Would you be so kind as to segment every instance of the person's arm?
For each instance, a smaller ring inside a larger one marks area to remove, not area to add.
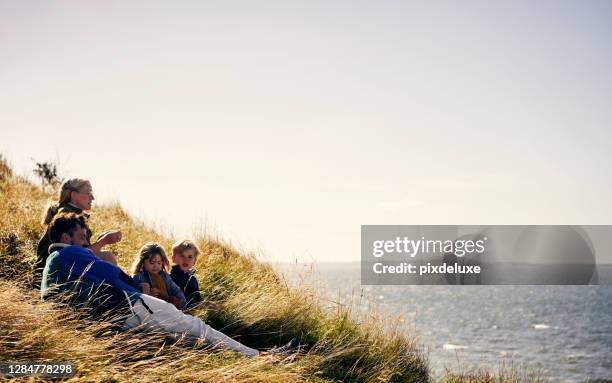
[[[117,230],[111,230],[101,234],[96,242],[92,244],[88,247],[92,252],[100,257],[100,254],[103,253],[102,249],[104,246],[113,244],[118,242],[122,240],[122,235],[121,231]]]
[[[185,289],[185,295],[189,300],[189,305],[194,306],[198,305],[202,302],[202,298],[199,290],[199,285],[195,274],[190,275],[188,282]]]
[[[118,264],[116,260],[116,258],[112,252],[108,251],[102,251],[98,253],[93,253],[99,258],[112,264],[117,266]]]
[[[143,273],[138,273],[134,275],[133,274],[132,279],[137,286],[140,287],[141,287],[142,284],[145,283],[150,286]]]
[[[145,294],[150,295],[150,287],[148,283],[140,283],[140,290]]]
[[[185,308],[187,303],[185,296],[180,288],[172,279],[166,272],[164,275],[168,291],[168,295],[176,297],[179,300],[181,308]]]

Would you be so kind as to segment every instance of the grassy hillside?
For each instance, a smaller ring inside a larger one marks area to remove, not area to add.
[[[72,381],[190,381],[213,382],[220,381],[243,382],[430,382],[426,357],[417,346],[390,318],[372,317],[358,317],[347,305],[325,306],[308,286],[288,287],[284,280],[268,265],[247,254],[241,254],[226,244],[205,238],[195,238],[203,252],[196,265],[204,298],[217,304],[221,310],[195,313],[214,327],[254,348],[266,348],[283,343],[296,336],[307,349],[303,355],[282,361],[272,361],[266,358],[247,359],[231,353],[198,349],[179,344],[167,344],[161,336],[112,332],[102,323],[90,324],[71,310],[46,302],[40,302],[36,291],[30,289],[32,264],[35,258],[35,246],[42,232],[40,219],[45,206],[55,197],[28,181],[14,175],[9,167],[0,158],[0,361],[19,360],[66,360],[76,363],[78,373]],[[152,229],[130,216],[118,205],[97,206],[91,213],[91,223],[94,234],[105,229],[120,228],[124,233],[122,242],[111,247],[123,269],[127,271],[140,245],[149,240],[159,241],[167,248],[174,239]],[[444,382],[465,382],[524,381],[517,378],[499,379],[488,373],[446,375]]]

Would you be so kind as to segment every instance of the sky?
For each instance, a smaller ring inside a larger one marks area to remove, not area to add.
[[[331,262],[360,260],[360,224],[612,224],[612,150],[612,44],[612,3],[605,1],[444,1],[422,2],[378,1],[292,1],[234,2],[90,1],[25,2],[0,0],[0,152],[20,174],[30,175],[36,161],[54,161],[64,177],[89,177],[98,202],[118,201],[133,215],[171,231],[179,238],[202,230],[271,261]]]

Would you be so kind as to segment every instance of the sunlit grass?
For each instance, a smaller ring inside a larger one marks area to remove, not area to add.
[[[360,314],[353,306],[324,303],[312,288],[305,284],[290,287],[272,267],[249,254],[240,253],[227,244],[201,236],[195,238],[202,251],[196,265],[204,299],[216,303],[221,310],[195,313],[216,328],[252,347],[265,349],[297,337],[304,346],[302,355],[283,361],[262,358],[246,359],[230,352],[213,351],[169,342],[161,334],[119,333],[111,331],[105,323],[89,323],[72,310],[39,300],[37,292],[31,290],[31,268],[35,258],[35,248],[43,229],[40,223],[42,212],[53,196],[30,182],[14,175],[9,167],[0,159],[0,360],[67,360],[76,363],[78,372],[73,380],[142,381],[315,382],[336,381],[359,382],[430,382],[428,362],[417,341],[406,333],[400,322],[390,317]],[[141,245],[148,241],[157,241],[168,249],[175,239],[166,233],[154,230],[126,213],[118,204],[97,206],[91,213],[91,224],[94,234],[117,227],[123,231],[123,241],[110,247],[116,255],[120,266],[127,271]],[[488,375],[447,374],[445,382],[493,382]]]

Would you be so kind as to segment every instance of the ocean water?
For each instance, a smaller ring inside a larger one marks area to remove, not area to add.
[[[378,311],[403,316],[406,330],[419,336],[419,342],[429,350],[430,365],[435,377],[441,375],[445,368],[453,370],[484,367],[496,372],[502,363],[527,366],[538,369],[554,382],[612,382],[612,286],[361,286],[359,268],[357,264],[321,264],[311,267],[285,265],[280,268],[290,282],[304,281],[314,284],[321,293],[331,301],[355,302],[364,312],[374,305]]]

